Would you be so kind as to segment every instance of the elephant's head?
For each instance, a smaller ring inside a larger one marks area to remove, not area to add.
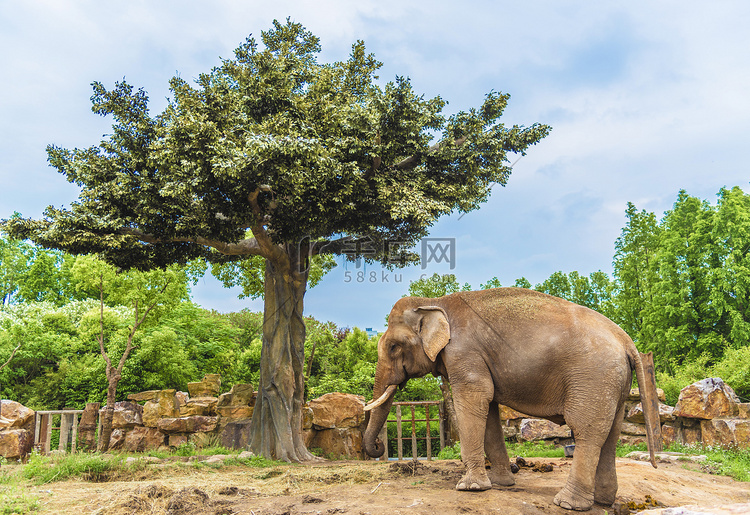
[[[380,457],[384,452],[384,446],[377,436],[386,420],[392,404],[394,394],[398,386],[403,386],[409,378],[421,377],[429,373],[437,374],[437,356],[450,340],[450,330],[447,313],[443,308],[430,304],[430,299],[418,298],[403,298],[398,301],[390,313],[388,327],[378,342],[378,360],[373,391],[373,402],[365,408],[371,412],[365,435],[365,447],[367,454],[373,457]]]

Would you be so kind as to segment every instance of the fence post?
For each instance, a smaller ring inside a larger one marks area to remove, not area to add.
[[[439,406],[438,404],[439,410],[439,427],[440,447],[441,451],[445,448],[445,432],[444,413],[445,401],[440,401]]]
[[[430,409],[431,405],[425,405],[425,409],[426,417],[425,415],[426,423],[426,446],[427,460],[430,461],[431,459],[431,442],[430,419]]]
[[[397,404],[396,409],[397,431],[397,445],[398,459],[400,462],[403,458],[402,437],[401,411],[401,406]]]
[[[417,461],[418,455],[417,449],[416,426],[415,408],[414,404],[411,404],[412,426],[412,435],[411,439],[412,443],[412,459]]]

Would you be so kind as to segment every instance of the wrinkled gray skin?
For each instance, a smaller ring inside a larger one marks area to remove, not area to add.
[[[451,385],[459,429],[462,459],[468,470],[455,487],[459,490],[487,490],[493,485],[509,486],[514,484],[499,417],[498,402],[532,416],[545,418],[559,424],[567,423],[575,436],[576,447],[571,470],[566,484],[553,501],[566,509],[588,510],[594,502],[611,506],[616,494],[615,448],[624,414],[624,402],[629,392],[634,370],[642,385],[643,370],[638,352],[628,335],[607,318],[589,309],[549,295],[518,288],[499,288],[473,292],[461,292],[439,298],[406,297],[399,300],[390,312],[388,328],[378,343],[378,359],[373,398],[378,399],[390,385],[402,385],[410,378],[431,374],[447,378]],[[392,394],[388,401],[372,410],[365,436],[366,452],[374,458],[383,455],[383,443],[377,438],[393,401]],[[492,465],[488,473],[485,468],[485,452]]]

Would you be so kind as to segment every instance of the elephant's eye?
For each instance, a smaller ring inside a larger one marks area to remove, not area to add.
[[[394,343],[392,344],[391,344],[390,348],[390,352],[393,353],[396,349],[397,345]]]

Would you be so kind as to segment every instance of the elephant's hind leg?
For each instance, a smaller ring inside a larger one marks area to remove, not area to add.
[[[596,474],[594,497],[595,502],[605,505],[612,505],[615,501],[618,486],[615,463],[616,453],[616,444],[619,438],[622,424],[624,417],[624,407],[621,407],[616,414],[610,433],[603,447],[602,447]]]
[[[502,427],[499,414],[499,408],[497,402],[491,402],[489,405],[485,435],[485,451],[491,463],[491,468],[488,475],[490,480],[493,485],[504,486],[511,486],[515,484],[515,480],[511,471],[509,459],[506,449]]]

